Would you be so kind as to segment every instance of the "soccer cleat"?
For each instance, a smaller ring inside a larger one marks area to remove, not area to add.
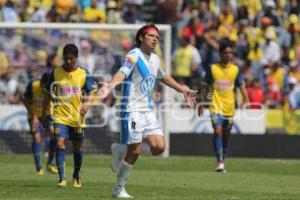
[[[65,188],[67,187],[67,182],[64,178],[62,181],[61,179],[57,185],[58,187]]]
[[[133,198],[133,196],[129,195],[125,189],[124,187],[116,185],[116,186],[113,187],[112,192],[112,197],[117,198]]]
[[[51,164],[48,164],[47,167],[47,171],[54,174],[58,174],[58,170],[57,167]]]
[[[80,178],[73,178],[73,187],[78,188],[82,187],[82,184]]]
[[[40,176],[44,175],[44,173],[43,169],[40,169],[36,171],[36,174]]]
[[[225,173],[226,172],[225,167],[223,162],[217,162],[216,167],[216,172],[224,172]]]
[[[117,172],[119,169],[120,163],[122,159],[122,153],[120,153],[118,147],[119,149],[119,144],[115,143],[114,142],[111,146],[112,157],[111,164],[111,168],[113,172]]]

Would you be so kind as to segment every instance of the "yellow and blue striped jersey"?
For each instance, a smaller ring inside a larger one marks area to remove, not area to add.
[[[49,84],[48,82],[47,89],[49,93],[50,91],[52,104],[51,109],[51,114],[54,123],[64,124],[73,127],[85,127],[85,117],[80,115],[80,111],[81,105],[84,100],[84,94],[88,94],[95,89],[93,85],[93,79],[87,70],[82,68],[78,67],[74,71],[70,72],[65,71],[63,67],[57,67],[53,69],[51,74]]]
[[[210,86],[212,93],[212,98],[210,104],[210,112],[219,114],[225,116],[233,116],[235,112],[235,96],[234,92],[236,87],[242,87],[244,84],[240,71],[238,66],[233,64],[227,64],[226,66],[222,66],[218,64],[214,64],[207,70],[205,80],[206,84]]]
[[[40,80],[36,80],[29,83],[24,94],[24,97],[28,100],[30,101],[30,107],[34,115],[38,116],[36,117],[41,117],[42,113],[43,103],[44,96],[45,94],[45,90],[46,89],[42,88]],[[49,113],[49,108],[47,113],[48,115]]]

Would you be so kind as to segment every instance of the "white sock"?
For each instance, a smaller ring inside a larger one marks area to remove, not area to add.
[[[117,178],[117,182],[116,185],[120,187],[124,187],[130,174],[131,170],[133,166],[133,165],[128,164],[126,161],[122,160],[121,165],[120,163],[120,167]]]

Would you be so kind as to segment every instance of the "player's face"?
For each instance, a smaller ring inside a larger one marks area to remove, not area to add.
[[[227,63],[228,63],[232,60],[233,56],[233,49],[231,47],[227,47],[220,55],[221,57],[221,61],[226,64]]]
[[[64,63],[64,67],[68,70],[70,70],[74,69],[76,65],[76,61],[77,57],[75,55],[71,54],[67,54],[63,56]]]
[[[159,35],[157,31],[155,30],[150,30],[150,31],[146,33],[143,39],[142,44],[147,48],[151,49],[152,52],[156,47],[158,43],[159,39]]]

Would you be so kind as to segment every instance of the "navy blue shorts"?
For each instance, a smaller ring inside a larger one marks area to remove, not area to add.
[[[233,117],[231,116],[226,116],[214,113],[211,113],[211,119],[213,127],[215,127],[220,126],[224,128],[222,129],[227,129],[229,131],[231,130],[233,123]]]
[[[72,141],[77,140],[83,140],[84,136],[84,134],[85,128],[77,127],[73,127],[62,124],[59,124],[55,123],[54,126],[54,132],[56,136],[57,137],[61,137],[66,138],[68,135],[68,139]]]

